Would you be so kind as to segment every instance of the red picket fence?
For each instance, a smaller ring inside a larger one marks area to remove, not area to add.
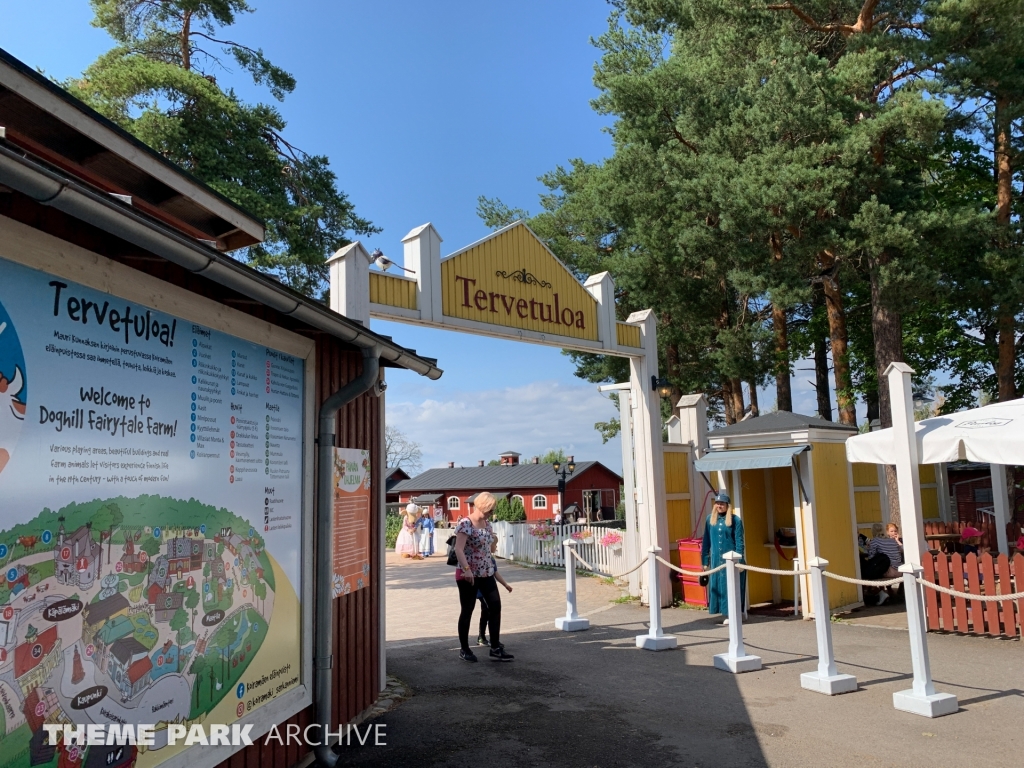
[[[940,586],[975,595],[1009,594],[1024,591],[1024,553],[1019,552],[1011,559],[1002,554],[995,557],[987,553],[978,556],[972,553],[964,556],[958,553],[947,555],[943,553],[924,557],[922,578]],[[929,630],[1016,638],[1024,625],[1024,599],[985,602],[952,596],[924,587],[927,621]]]

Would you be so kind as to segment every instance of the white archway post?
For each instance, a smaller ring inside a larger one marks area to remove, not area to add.
[[[658,377],[658,361],[656,319],[652,309],[630,314],[626,322],[640,327],[642,342],[646,355],[630,357],[630,386],[635,408],[633,424],[635,437],[634,452],[637,491],[636,500],[639,522],[640,544],[644,552],[655,546],[661,551],[668,551],[667,509],[666,505],[660,397],[651,382]],[[670,575],[667,569],[655,572],[659,580],[660,606],[665,607],[671,605],[672,596]],[[649,602],[647,594],[641,595],[642,602]],[[651,591],[647,585],[642,591]]]

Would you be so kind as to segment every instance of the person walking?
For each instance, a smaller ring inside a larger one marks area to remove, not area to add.
[[[734,551],[743,556],[745,552],[742,520],[732,512],[730,495],[720,491],[715,497],[711,514],[706,523],[702,543],[701,553],[702,565],[705,570],[719,566],[724,562],[723,555],[728,552]],[[708,577],[708,608],[710,614],[728,614],[728,602],[727,573],[723,570]],[[745,572],[740,571],[740,610],[745,612]],[[728,624],[728,616],[723,623]]]
[[[456,527],[455,555],[458,561],[455,577],[459,592],[460,612],[458,623],[458,634],[461,648],[459,657],[466,662],[475,662],[479,660],[469,646],[469,633],[478,592],[488,607],[488,622],[490,629],[490,659],[507,663],[515,658],[506,652],[500,640],[501,601],[495,576],[496,567],[491,555],[491,545],[495,538],[493,530],[488,520],[494,509],[496,503],[493,495],[487,492],[477,494],[472,508]]]

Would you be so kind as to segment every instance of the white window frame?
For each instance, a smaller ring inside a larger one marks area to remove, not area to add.
[[[447,499],[448,510],[457,510],[461,508],[461,502],[458,496],[452,496]]]
[[[525,511],[525,499],[520,495],[513,495],[511,498],[513,501],[517,499],[519,500]]]
[[[533,496],[531,503],[532,508],[536,510],[539,509],[548,509],[548,504],[546,495],[542,494],[538,494]],[[539,498],[543,502],[539,505],[537,502]]]

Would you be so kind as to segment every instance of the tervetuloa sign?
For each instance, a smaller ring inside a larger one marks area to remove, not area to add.
[[[651,309],[633,313],[623,322],[616,317],[615,284],[607,271],[579,280],[521,220],[442,258],[440,236],[430,223],[415,228],[403,238],[403,264],[396,274],[386,271],[392,260],[377,258],[379,269],[369,269],[374,260],[358,241],[340,250],[329,260],[331,309],[365,324],[379,318],[475,334],[628,358],[630,373],[628,397],[622,400],[631,416],[627,432],[632,438],[623,441],[623,465],[637,485],[628,494],[626,518],[636,520],[638,535],[636,551],[643,552],[650,546],[669,547],[661,439],[660,402],[650,383],[658,378],[656,319]],[[660,595],[672,598],[666,570],[658,578],[662,583]],[[638,576],[639,593],[646,594],[646,579]]]

